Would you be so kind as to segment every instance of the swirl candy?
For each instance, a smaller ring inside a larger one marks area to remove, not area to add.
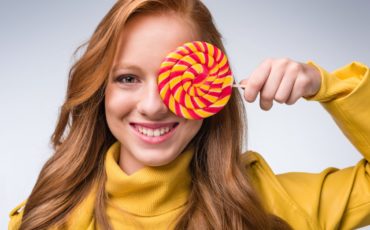
[[[160,68],[158,80],[158,86],[161,97],[169,109],[178,116],[188,119],[202,119],[213,115],[220,111],[227,103],[231,96],[233,80],[232,73],[226,55],[218,48],[211,44],[204,42],[197,41],[186,43],[179,47],[168,55],[162,63]]]

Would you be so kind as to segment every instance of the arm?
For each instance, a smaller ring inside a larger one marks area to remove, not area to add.
[[[346,136],[352,143],[364,156],[369,162],[370,158],[370,75],[369,68],[361,63],[354,62],[346,66],[335,71],[331,74],[313,62],[309,62],[310,65],[314,66],[320,71],[322,78],[322,86],[317,94],[311,97],[305,97],[305,99],[319,101],[328,112],[330,113],[337,124]]]
[[[267,59],[254,71],[249,78],[241,81],[245,88],[244,95],[246,101],[253,102],[260,92],[260,105],[262,109],[269,110],[272,106],[274,100],[281,103],[294,104],[299,98],[303,97],[307,100],[312,100],[319,101],[332,116],[339,127],[347,137],[365,157],[368,161],[370,158],[370,97],[369,68],[361,63],[354,62],[331,73],[329,73],[313,62],[308,62],[308,64],[301,63],[288,59]]]
[[[369,68],[362,64],[355,62],[333,72],[329,73],[319,66],[312,62],[305,64],[285,59],[269,59],[264,62],[253,72],[249,78],[240,83],[245,85],[244,97],[249,102],[253,102],[259,92],[261,109],[267,110],[271,108],[273,100],[291,105],[301,97],[310,100],[319,101],[330,114],[344,133],[362,154],[364,158],[355,166],[340,170],[333,168],[328,168],[317,174],[295,172],[275,175],[261,156],[255,153],[246,155],[252,180],[268,210],[286,220],[296,229],[325,229],[351,229],[363,226],[370,225],[370,167],[369,163],[370,155],[370,83]]]
[[[296,202],[311,216],[312,220],[316,222],[324,229],[351,229],[363,226],[370,225],[370,167],[369,163],[370,155],[370,75],[368,67],[360,63],[354,62],[331,73],[329,73],[313,62],[309,62],[310,65],[314,66],[320,71],[322,78],[321,87],[316,95],[309,97],[305,97],[305,99],[319,101],[323,106],[331,115],[336,123],[347,137],[362,154],[365,158],[359,162],[355,166],[340,170],[333,168],[329,168],[323,171],[319,174],[299,173],[287,173],[278,176],[278,180],[287,192],[292,198]]]

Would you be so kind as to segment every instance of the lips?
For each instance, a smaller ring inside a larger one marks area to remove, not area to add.
[[[170,128],[174,127],[180,123],[176,122],[169,122],[167,123],[130,123],[130,125],[135,126],[139,126],[150,129],[157,129],[161,128],[170,127]]]
[[[171,122],[169,123],[130,123],[130,125],[133,129],[134,133],[138,136],[140,140],[149,144],[158,144],[163,142],[171,138],[179,124],[178,122]]]

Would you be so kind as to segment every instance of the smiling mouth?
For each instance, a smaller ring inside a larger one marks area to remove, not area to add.
[[[175,122],[177,123],[173,123],[164,125],[157,124],[159,125],[153,125],[143,124],[143,125],[135,123],[131,123],[130,125],[132,125],[135,129],[137,131],[141,134],[148,137],[156,137],[165,136],[166,134],[171,132],[179,123]]]

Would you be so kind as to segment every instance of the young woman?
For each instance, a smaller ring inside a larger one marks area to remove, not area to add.
[[[370,224],[370,168],[368,162],[370,158],[370,126],[368,120],[370,113],[369,101],[364,99],[370,97],[369,68],[359,63],[353,63],[330,74],[312,62],[305,64],[285,59],[268,59],[254,71],[249,79],[241,82],[245,86],[244,99],[253,102],[259,92],[261,96],[261,108],[268,110],[274,100],[292,105],[301,97],[311,100],[320,101],[333,116],[341,129],[365,157],[356,166],[341,170],[329,168],[318,174],[293,173],[274,175],[260,154],[250,151],[241,155],[242,142],[244,138],[245,117],[242,96],[235,89],[226,107],[215,115],[202,120],[188,120],[172,114],[163,102],[159,94],[157,81],[159,66],[167,54],[186,42],[198,40],[209,42],[224,51],[220,35],[213,23],[210,13],[199,0],[122,0],[117,2],[99,25],[89,42],[86,51],[71,69],[66,100],[63,105],[58,123],[52,138],[55,152],[43,167],[33,191],[27,200],[11,211],[9,229],[261,229],[349,229]]]

